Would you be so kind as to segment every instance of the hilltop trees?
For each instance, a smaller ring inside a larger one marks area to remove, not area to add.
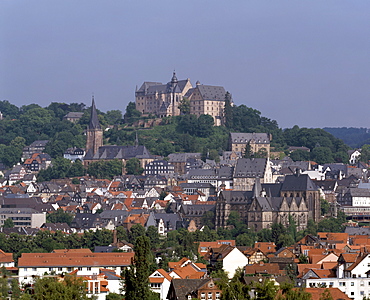
[[[279,128],[277,122],[261,115],[261,111],[242,105],[232,105],[231,93],[226,93],[224,113],[222,122],[224,126],[214,126],[213,118],[209,115],[202,115],[198,117],[189,113],[188,106],[188,100],[184,99],[180,104],[182,115],[163,118],[160,125],[149,129],[137,131],[139,136],[140,144],[144,144],[152,154],[164,156],[176,152],[202,152],[204,148],[207,153],[212,153],[212,157],[217,159],[219,153],[227,149],[229,132],[264,132],[272,134],[271,146],[280,151],[286,150],[288,146],[306,146],[311,152],[295,151],[291,153],[285,152],[294,160],[313,160],[319,163],[342,162],[346,163],[348,147],[329,133],[321,129],[300,128],[296,125],[292,128],[283,130]],[[65,150],[70,147],[84,147],[86,142],[84,130],[89,122],[91,107],[86,108],[83,103],[73,103],[69,104],[53,102],[48,106],[43,108],[36,104],[25,105],[19,108],[6,101],[0,101],[0,110],[5,117],[0,122],[0,159],[6,166],[11,167],[20,161],[23,147],[37,140],[45,139],[49,141],[44,151],[54,159],[62,156]],[[98,116],[102,126],[115,125],[104,133],[105,144],[133,145],[136,137],[136,131],[131,127],[127,127],[141,118],[141,112],[137,111],[134,102],[130,102],[127,106],[122,125],[122,113],[118,110],[112,110],[105,113],[98,111]],[[78,123],[73,123],[62,118],[71,111],[84,113]],[[370,156],[365,144],[361,160],[367,161]],[[253,156],[265,157],[266,153],[258,153]]]

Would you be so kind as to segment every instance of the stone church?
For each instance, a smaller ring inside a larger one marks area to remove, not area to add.
[[[273,223],[281,223],[286,227],[289,223],[289,218],[293,218],[297,226],[297,230],[302,230],[306,228],[308,219],[312,219],[317,223],[320,219],[320,206],[319,189],[309,177],[308,175],[297,174],[286,176],[284,183],[268,184],[261,184],[258,177],[252,190],[248,191],[222,191],[217,198],[215,222],[217,228],[227,226],[227,222],[231,211],[237,211],[240,215],[241,219],[252,229],[256,231],[266,228],[270,228]]]
[[[139,159],[141,167],[145,168],[146,164],[151,163],[155,158],[149,152],[144,145],[139,145],[137,140],[135,146],[129,145],[125,146],[109,145],[103,145],[103,130],[98,119],[98,115],[96,110],[94,98],[93,97],[92,102],[90,121],[87,130],[86,150],[86,154],[83,160],[85,166],[87,166],[91,163],[101,160],[111,160],[118,159],[122,161],[124,165],[126,161],[132,158],[136,158]],[[125,174],[125,168],[123,168],[122,173]]]

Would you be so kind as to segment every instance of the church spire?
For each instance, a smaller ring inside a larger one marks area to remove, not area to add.
[[[90,121],[86,131],[87,135],[86,144],[86,155],[89,156],[93,157],[96,152],[97,154],[99,147],[103,146],[103,131],[101,126],[100,125],[95,105],[94,96],[92,96],[92,101],[91,112]]]
[[[101,129],[100,123],[98,117],[98,116],[95,105],[94,96],[93,94],[92,99],[91,114],[90,118],[89,129]]]

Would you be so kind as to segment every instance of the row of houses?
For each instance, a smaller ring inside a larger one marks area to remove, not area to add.
[[[363,295],[367,290],[367,285],[360,284],[365,282],[363,277],[369,267],[365,266],[370,256],[356,246],[362,238],[346,234],[320,233],[317,237],[307,236],[296,244],[286,248],[276,249],[275,244],[270,242],[256,242],[253,247],[237,247],[234,240],[220,240],[213,242],[200,242],[198,249],[199,255],[213,268],[217,266],[223,269],[231,279],[237,269],[243,269],[243,283],[253,286],[258,282],[269,280],[273,281],[276,286],[290,281],[286,270],[288,265],[298,263],[298,272],[297,280],[298,286],[315,286],[316,282],[320,282],[316,287],[323,287],[323,278],[327,278],[329,291],[335,295],[339,295],[344,299],[359,299],[356,294]],[[56,276],[71,275],[82,277],[87,283],[87,292],[103,300],[108,293],[122,293],[122,271],[130,265],[134,254],[129,246],[129,252],[109,252],[115,247],[96,247],[95,253],[88,249],[67,249],[55,250],[51,253],[23,253],[15,266],[12,254],[0,251],[0,265],[6,267],[19,281],[22,286],[32,285],[34,278],[52,274]],[[154,292],[158,293],[161,299],[221,299],[222,292],[217,283],[218,278],[211,278],[205,264],[195,262],[185,257],[178,261],[168,263],[168,269],[158,269],[151,274],[148,279],[150,287]],[[335,286],[335,268],[342,283],[348,281],[349,288]],[[327,247],[346,238],[349,238],[345,247]],[[355,288],[349,282],[354,282],[353,278],[358,278],[358,286],[362,287],[353,295]],[[309,264],[299,264],[299,258],[305,254],[309,260]],[[349,268],[355,262],[355,267]],[[356,271],[356,277],[351,276]]]

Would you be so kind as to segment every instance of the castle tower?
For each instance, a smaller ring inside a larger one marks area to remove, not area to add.
[[[90,122],[87,128],[86,154],[90,151],[92,152],[92,156],[98,151],[99,147],[103,146],[103,131],[100,125],[95,105],[94,97],[92,97],[92,104],[91,111]]]

